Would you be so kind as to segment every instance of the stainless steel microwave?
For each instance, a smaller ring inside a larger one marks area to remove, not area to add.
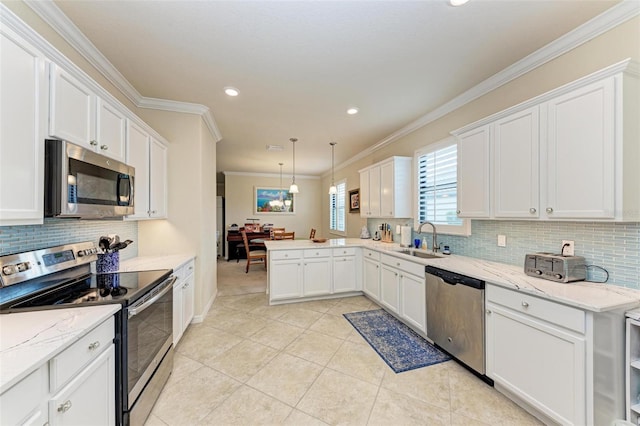
[[[115,218],[134,214],[134,168],[125,164],[74,144],[59,140],[45,140],[45,216],[94,219]]]

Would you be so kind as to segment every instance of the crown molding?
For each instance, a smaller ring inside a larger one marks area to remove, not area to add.
[[[279,178],[281,173],[266,173],[246,172],[226,171],[221,172],[226,176],[239,176],[262,177],[274,177]],[[305,175],[295,175],[296,179],[300,179],[315,180],[321,179],[321,176]]]
[[[221,133],[209,108],[203,105],[176,101],[145,97],[140,94],[117,69],[58,7],[52,0],[24,0],[26,4],[48,24],[68,43],[75,49],[96,69],[135,105],[140,108],[153,109],[201,115],[208,129],[217,143],[222,139]]]
[[[368,149],[357,155],[358,159],[363,158],[457,109],[552,60],[568,52],[634,17],[640,15],[640,3],[634,0],[623,0],[623,1],[583,24],[492,76],[432,111],[403,127],[379,141]]]

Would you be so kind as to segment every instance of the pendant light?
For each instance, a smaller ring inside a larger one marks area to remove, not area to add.
[[[338,142],[330,142],[332,153],[332,158],[331,179],[331,185],[329,190],[329,194],[332,195],[337,194],[337,188],[335,184],[334,177],[334,154],[335,146]]]
[[[288,139],[292,142],[293,150],[293,167],[292,184],[290,185],[289,192],[293,194],[295,194],[299,193],[299,189],[297,184],[295,182],[295,143],[299,140],[296,138],[292,138]]]

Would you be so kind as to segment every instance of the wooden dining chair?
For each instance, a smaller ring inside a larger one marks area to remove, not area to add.
[[[267,269],[267,254],[266,250],[260,249],[254,249],[260,246],[249,244],[247,236],[244,230],[241,233],[243,240],[247,257],[247,263],[245,273],[248,273],[251,264],[260,261],[264,264],[265,269]],[[254,250],[251,250],[253,246]]]
[[[271,239],[275,239],[275,234],[277,234],[285,232],[285,228],[271,228],[270,233],[270,237]]]
[[[316,230],[317,229],[311,228],[309,239],[313,239],[315,238]]]
[[[295,232],[284,232],[280,233],[274,234],[274,240],[291,240],[295,239]]]

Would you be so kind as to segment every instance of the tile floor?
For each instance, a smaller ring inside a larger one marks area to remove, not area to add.
[[[191,325],[176,348],[174,371],[147,421],[146,426],[165,425],[307,425],[340,424],[369,425],[533,425],[539,422],[491,387],[485,384],[453,361],[406,372],[395,374],[343,317],[342,313],[379,308],[364,296],[275,306],[269,306],[265,292],[239,294],[226,290],[219,279],[220,293],[204,322]],[[235,264],[244,271],[244,264]]]

